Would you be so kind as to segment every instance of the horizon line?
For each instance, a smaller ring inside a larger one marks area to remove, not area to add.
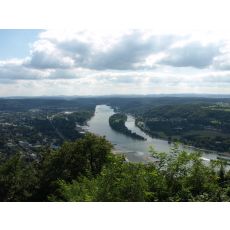
[[[41,95],[33,96],[27,95],[21,96],[17,95],[7,96],[0,96],[0,98],[10,99],[19,98],[43,98],[48,97],[46,98],[65,97],[74,97],[79,98],[92,97],[146,97],[169,96],[179,97],[180,96],[198,96],[203,97],[207,96],[212,97],[230,97],[230,94],[225,94],[207,93],[159,93],[155,94],[111,94],[93,95]]]

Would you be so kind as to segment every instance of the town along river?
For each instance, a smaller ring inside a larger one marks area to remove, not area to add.
[[[128,118],[125,124],[128,129],[147,139],[145,140],[138,140],[113,130],[109,124],[109,117],[115,113],[113,109],[109,106],[105,105],[96,105],[95,115],[88,121],[88,124],[83,128],[90,132],[101,136],[105,136],[107,140],[109,140],[114,146],[115,152],[120,152],[124,153],[127,159],[132,162],[145,162],[152,161],[153,159],[150,154],[149,151],[150,146],[153,146],[155,150],[169,153],[173,146],[164,140],[153,138],[146,134],[138,128],[135,124],[135,120],[132,116],[128,115]],[[216,159],[217,154],[213,152],[207,152],[203,154],[203,158],[207,160],[210,159]],[[180,145],[180,149],[183,149],[190,152],[195,150],[192,148]]]

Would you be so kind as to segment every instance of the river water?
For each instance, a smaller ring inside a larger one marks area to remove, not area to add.
[[[149,152],[150,146],[153,146],[155,150],[169,153],[173,146],[166,141],[161,139],[153,138],[146,134],[138,128],[135,124],[135,120],[132,116],[128,115],[128,118],[125,124],[127,128],[136,133],[146,138],[146,141],[141,140],[137,140],[127,136],[112,129],[109,124],[109,117],[115,113],[113,109],[109,106],[105,105],[97,105],[96,107],[95,114],[88,122],[84,129],[90,132],[101,136],[105,136],[107,140],[109,140],[114,146],[115,151],[124,153],[127,159],[132,162],[146,162],[155,160],[151,156]],[[203,155],[204,160],[216,159],[217,155],[216,153],[207,151]],[[180,144],[180,148],[190,152],[195,150],[191,147],[187,147]]]

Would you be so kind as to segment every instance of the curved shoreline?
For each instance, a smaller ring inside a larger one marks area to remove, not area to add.
[[[145,141],[136,140],[128,136],[114,130],[110,127],[109,122],[109,117],[115,113],[112,107],[104,105],[98,105],[96,109],[95,115],[87,122],[87,126],[83,127],[86,131],[94,133],[98,135],[105,136],[115,147],[116,151],[125,153],[129,161],[140,162],[146,161],[150,155],[148,150],[149,146],[153,146],[158,151],[163,152],[170,153],[172,145],[167,142],[169,141],[162,139],[158,138],[154,138],[140,128],[135,124],[135,117],[128,114],[128,118],[125,126],[132,131],[146,138]],[[202,151],[202,149],[196,149],[203,152],[203,157],[211,160],[213,159],[217,159],[218,153],[208,150]],[[187,146],[183,144],[180,144],[179,149],[184,150],[190,152],[194,152],[196,147]]]
[[[188,148],[193,149],[196,151],[200,151],[202,152],[215,154],[219,156],[226,156],[230,157],[230,153],[220,152],[215,150],[202,148],[194,146],[195,145],[188,145],[184,143],[179,141],[182,146],[183,144],[183,146]],[[155,136],[147,130],[146,130],[142,127],[136,124],[136,123],[135,121],[135,126],[137,127],[143,132],[147,135],[152,138],[160,139],[161,140],[168,141],[168,143],[173,143],[173,141],[169,142],[169,140],[168,139],[160,138],[162,137]],[[136,122],[136,118],[132,115],[131,115],[135,120]]]
[[[127,128],[127,125],[126,127],[125,123],[127,120],[127,115],[125,114],[120,113],[116,113],[109,117],[109,124],[112,129],[134,139],[140,140],[144,140],[146,139],[142,136],[138,134]]]

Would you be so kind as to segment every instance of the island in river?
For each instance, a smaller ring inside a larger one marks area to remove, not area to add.
[[[124,153],[128,160],[132,162],[148,162],[154,160],[149,152],[150,146],[153,146],[156,151],[170,153],[173,146],[173,144],[171,144],[166,140],[151,137],[135,125],[135,119],[131,115],[127,115],[127,120],[124,125],[130,130],[135,133],[145,138],[145,140],[139,140],[123,134],[112,129],[109,123],[109,117],[115,114],[114,110],[110,106],[104,105],[97,105],[95,111],[94,116],[87,122],[87,126],[82,127],[86,130],[90,132],[101,136],[105,136],[114,146],[116,152]],[[202,150],[203,159],[208,161],[212,159],[217,159],[218,153],[214,151]],[[179,149],[188,151],[189,152],[197,151],[197,149],[193,147],[189,146],[185,146],[181,144],[179,147]]]
[[[116,113],[109,117],[109,124],[111,127],[113,129],[118,132],[122,133],[128,136],[133,138],[134,139],[140,140],[144,140],[146,139],[142,136],[137,134],[138,133],[133,132],[130,130],[125,126],[125,122],[127,121],[127,115],[122,113]]]

